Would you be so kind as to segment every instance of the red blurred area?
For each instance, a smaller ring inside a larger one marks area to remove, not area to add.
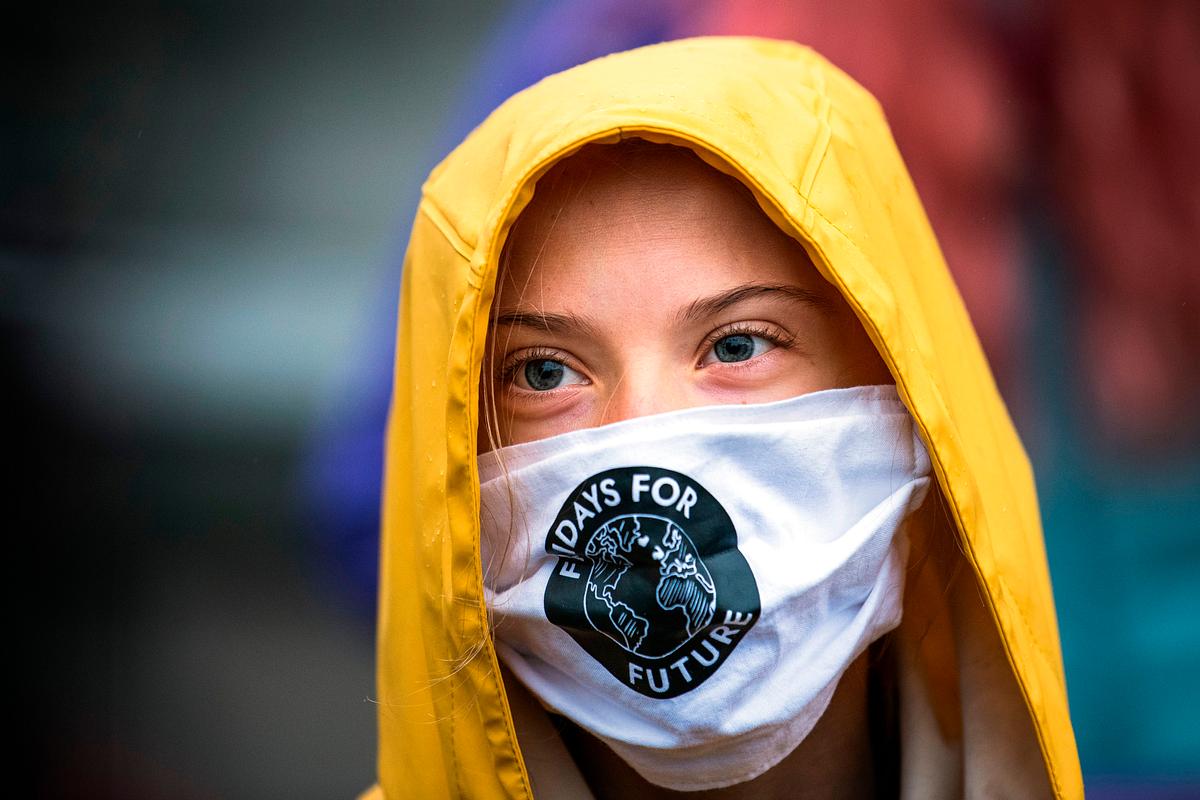
[[[1103,442],[1117,449],[1160,450],[1194,441],[1200,398],[1200,262],[1195,253],[1200,220],[1200,3],[1184,0],[1150,3],[1069,0],[1013,7],[976,0],[804,1],[709,0],[680,8],[678,36],[718,33],[763,35],[809,43],[868,87],[881,101],[1006,396],[1021,413],[1031,381],[1025,354],[1038,351],[1032,338],[1032,263],[1024,230],[1032,214],[1050,213],[1067,240],[1075,314],[1060,326],[1081,363],[1084,390]],[[1027,207],[1029,197],[1049,196],[1050,208]]]
[[[1082,275],[1079,311],[1086,375],[1104,429],[1119,439],[1159,446],[1169,444],[1182,422],[1195,429],[1200,388],[1200,259],[1196,250],[1200,234],[1200,4],[1189,1],[1134,3],[1117,0],[1071,0],[1056,4],[1047,22],[1047,93],[1045,142],[1054,166],[1055,189],[1076,248],[1074,261]]]

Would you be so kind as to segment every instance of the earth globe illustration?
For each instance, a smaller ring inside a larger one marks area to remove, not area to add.
[[[668,655],[688,641],[712,621],[716,608],[716,593],[713,580],[696,547],[685,531],[672,520],[649,514],[627,514],[613,518],[594,531],[586,546],[585,555],[591,563],[585,594],[584,610],[590,625],[629,652],[648,658],[658,658]]]

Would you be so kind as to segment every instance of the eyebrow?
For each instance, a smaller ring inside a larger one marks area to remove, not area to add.
[[[547,333],[559,335],[573,333],[582,334],[591,338],[598,338],[598,327],[587,317],[578,315],[531,311],[514,310],[500,313],[495,320],[495,326],[522,326],[532,328]]]
[[[785,284],[744,284],[711,296],[696,300],[679,313],[680,321],[694,322],[716,314],[744,301],[763,296],[780,298],[809,305],[822,310],[827,310],[831,307],[828,299],[816,292],[797,286]]]

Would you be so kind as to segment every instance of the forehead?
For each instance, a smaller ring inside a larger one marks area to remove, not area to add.
[[[595,296],[619,287],[626,293],[652,285],[660,295],[670,289],[743,283],[749,280],[823,284],[800,244],[783,232],[763,213],[750,191],[735,179],[712,168],[687,148],[637,142],[587,147],[556,165],[538,182],[532,202],[520,215],[506,244],[501,279],[501,295],[550,285],[556,292]]]

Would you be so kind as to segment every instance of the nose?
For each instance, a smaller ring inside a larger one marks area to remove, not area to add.
[[[644,369],[627,371],[607,394],[600,411],[599,425],[686,408],[690,405],[685,382],[678,376],[674,376],[667,370]]]

